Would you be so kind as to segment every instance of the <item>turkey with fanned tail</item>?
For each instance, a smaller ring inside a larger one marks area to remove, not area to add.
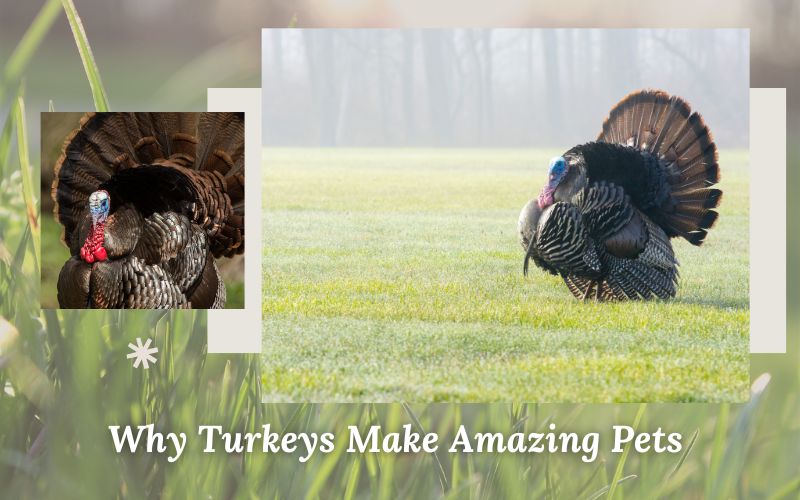
[[[524,272],[527,276],[530,260],[546,271],[561,276],[574,297],[601,301],[675,297],[679,267],[669,238],[678,237],[700,246],[719,216],[715,209],[720,203],[722,192],[713,187],[719,180],[718,154],[711,133],[700,116],[682,98],[657,90],[642,90],[629,95],[612,108],[596,141],[576,146],[550,162],[547,181],[538,197],[529,201],[522,210],[519,220],[520,241],[525,251]]]
[[[244,253],[244,116],[240,113],[90,113],[83,116],[77,129],[68,136],[56,165],[52,191],[55,217],[64,228],[63,241],[70,249],[71,256],[63,266],[58,279],[58,300],[61,308],[219,308],[225,305],[226,289],[216,264],[218,258]]]

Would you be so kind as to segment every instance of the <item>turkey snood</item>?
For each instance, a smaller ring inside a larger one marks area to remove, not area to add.
[[[110,199],[107,191],[102,190],[92,192],[89,198],[89,208],[92,219],[92,226],[83,245],[80,250],[80,255],[83,260],[90,264],[96,261],[105,261],[107,258],[107,252],[103,246],[104,242],[104,232],[106,220],[109,212]]]

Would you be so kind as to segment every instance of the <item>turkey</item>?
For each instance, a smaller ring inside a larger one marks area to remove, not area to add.
[[[244,253],[244,116],[240,113],[90,113],[83,116],[77,129],[68,136],[56,164],[52,191],[55,217],[63,227],[62,241],[69,247],[71,255],[60,271],[57,286],[59,305],[63,308],[221,308],[226,300],[225,285],[218,271],[216,259]]]
[[[530,200],[522,210],[519,220],[519,238],[525,252],[523,271],[527,275],[530,260],[545,271],[561,276],[572,294],[577,298],[602,301],[675,297],[677,291],[678,265],[670,239],[678,237],[700,247],[719,216],[715,209],[720,203],[722,192],[713,187],[719,180],[718,154],[711,133],[701,117],[682,99],[659,90],[642,90],[628,95],[612,108],[596,141],[576,146],[550,161],[547,181],[537,198]]]

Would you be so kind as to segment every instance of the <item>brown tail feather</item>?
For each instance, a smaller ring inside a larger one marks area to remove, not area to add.
[[[618,143],[646,151],[657,156],[666,172],[674,203],[660,214],[659,223],[670,236],[682,236],[696,246],[702,244],[709,228],[713,225],[719,215],[714,211],[721,199],[721,190],[708,188],[718,182],[720,178],[717,149],[710,131],[699,114],[692,111],[687,102],[680,98],[659,90],[642,90],[630,94],[620,101],[610,112],[598,137],[599,141]]]
[[[55,217],[65,228],[63,239],[68,246],[75,229],[86,213],[89,195],[120,170],[169,160],[173,164],[196,170],[210,170],[218,172],[224,178],[234,178],[229,182],[221,182],[221,188],[231,187],[230,202],[239,218],[232,225],[243,234],[243,228],[238,227],[244,216],[244,127],[242,113],[87,113],[81,119],[78,127],[66,139],[62,153],[56,164],[52,190]]]
[[[222,158],[214,152],[221,151],[226,152],[232,157],[239,156],[243,157],[243,152],[244,122],[241,114],[235,113],[216,114],[211,113],[202,115],[198,123],[198,137],[200,146],[197,152],[197,165],[204,170],[212,170]],[[239,172],[232,163],[226,172],[231,174]]]
[[[718,206],[722,197],[722,191],[718,189],[697,189],[693,191],[673,193],[676,199],[682,204],[694,208],[714,208]]]

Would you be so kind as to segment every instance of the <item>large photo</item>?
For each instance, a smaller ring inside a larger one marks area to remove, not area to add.
[[[579,402],[678,401],[741,401],[747,399],[749,359],[748,34],[743,30],[590,30],[469,29],[463,30],[265,30],[262,35],[264,178],[264,381],[268,399],[326,401],[554,401]]]

